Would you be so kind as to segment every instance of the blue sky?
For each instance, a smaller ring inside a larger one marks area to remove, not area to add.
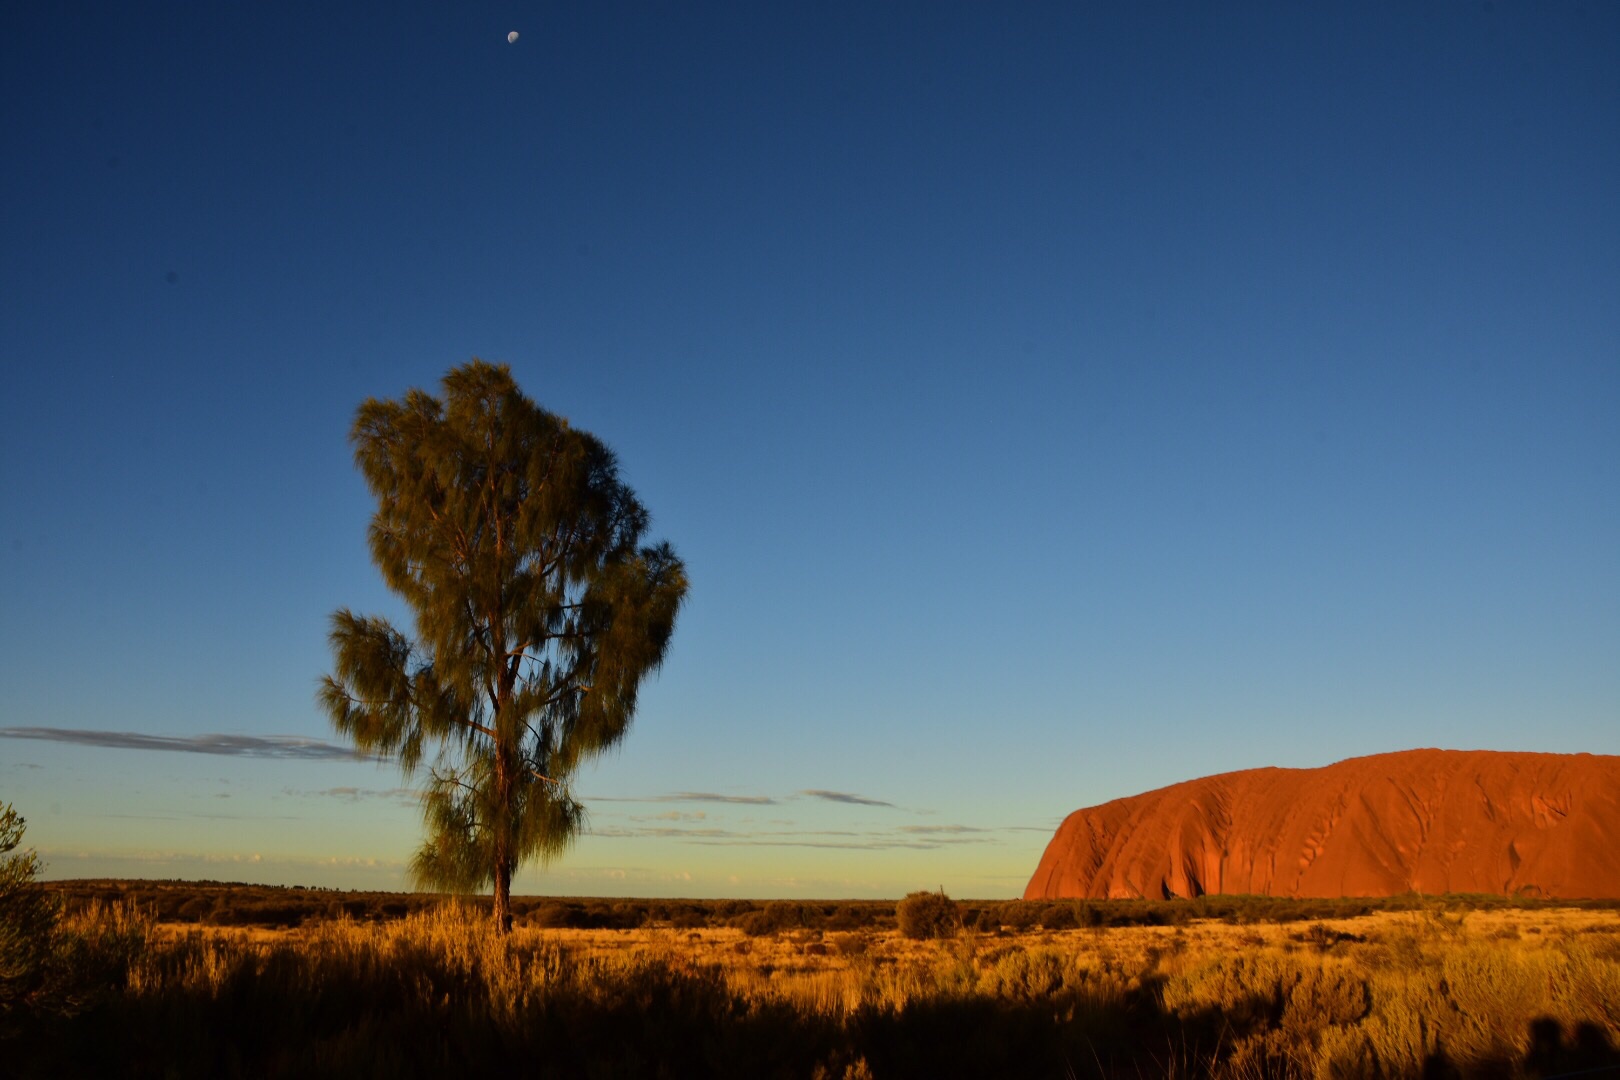
[[[9,162],[0,214],[0,797],[21,810],[53,876],[195,877],[398,888],[419,828],[408,782],[388,767],[345,759],[312,699],[336,607],[405,616],[369,564],[363,536],[371,505],[345,439],[357,403],[429,386],[469,356],[508,363],[530,397],[606,439],[693,581],[672,649],[624,746],[579,777],[593,828],[556,866],[519,875],[519,891],[610,895],[893,896],[924,886],[982,898],[1020,893],[1051,831],[1068,811],[1196,776],[1263,765],[1304,766],[1418,746],[1620,754],[1620,11],[1609,5],[813,4],[122,5],[69,3],[8,8],[0,38],[0,115]]]

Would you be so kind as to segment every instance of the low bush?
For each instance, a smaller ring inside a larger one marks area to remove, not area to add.
[[[897,923],[902,934],[917,941],[955,936],[962,928],[962,920],[957,905],[941,891],[937,893],[922,891],[912,893],[900,901],[896,908]]]
[[[1078,924],[1073,906],[1069,904],[1055,904],[1047,907],[1040,916],[1040,924],[1045,929],[1055,931],[1074,929]]]
[[[564,928],[578,928],[586,925],[585,911],[577,905],[561,902],[542,904],[531,913],[530,922],[538,927],[555,929]]]
[[[43,890],[36,880],[41,867],[37,856],[33,851],[17,852],[25,829],[25,819],[9,803],[0,808],[0,1025],[13,1010],[23,1008],[48,991],[49,968],[60,908],[54,897]]]

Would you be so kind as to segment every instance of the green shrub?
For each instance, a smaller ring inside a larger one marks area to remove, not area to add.
[[[54,945],[59,908],[53,896],[45,892],[36,879],[41,868],[36,852],[14,852],[21,841],[26,822],[9,803],[0,808],[0,887],[0,1027],[14,1009],[29,1005],[44,989]]]
[[[896,916],[900,931],[908,938],[923,940],[952,937],[961,929],[962,923],[958,906],[941,891],[937,893],[922,891],[909,894],[897,905]]]

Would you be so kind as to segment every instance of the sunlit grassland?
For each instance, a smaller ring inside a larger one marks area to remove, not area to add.
[[[515,1066],[523,1076],[1110,1076],[1359,1077],[1443,1075],[1548,1076],[1620,1061],[1620,917],[1613,910],[1428,908],[1308,922],[1239,924],[1200,919],[1180,925],[1017,932],[977,929],[943,941],[912,941],[885,927],[746,935],[740,928],[518,929],[505,941],[489,932],[486,915],[449,904],[388,922],[323,921],[292,930],[159,924],[127,906],[93,904],[68,917],[64,928],[92,982],[69,1015],[40,1020],[11,1040],[10,1061],[28,1075],[441,1075]]]

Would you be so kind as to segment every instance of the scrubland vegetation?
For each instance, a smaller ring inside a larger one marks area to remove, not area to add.
[[[1382,912],[1449,910],[1470,911],[1580,909],[1620,913],[1620,900],[1572,901],[1490,895],[1427,897],[1410,894],[1387,898],[1288,899],[1256,896],[1206,896],[1191,900],[946,901],[955,928],[985,932],[1184,925],[1205,920],[1247,924],[1347,919]],[[133,904],[161,923],[292,928],[345,918],[362,922],[384,921],[436,908],[452,898],[444,894],[352,891],[201,881],[79,879],[42,884],[70,914],[93,904]],[[617,898],[512,896],[517,926],[582,929],[733,928],[755,935],[802,929],[837,930],[901,927],[893,900],[796,901],[792,900]],[[918,912],[931,911],[936,893],[914,893],[897,907],[903,911],[910,900],[928,898]],[[459,901],[487,912],[490,902],[486,897]],[[925,921],[942,923],[935,912]]]
[[[1620,1062],[1620,915],[1612,905],[1562,906],[1482,900],[1284,902],[1250,898],[1092,904],[962,903],[954,926],[928,901],[936,938],[902,934],[893,902],[514,900],[518,926],[507,939],[493,932],[487,906],[300,890],[70,883],[55,890],[63,904],[48,979],[6,1012],[0,1069],[26,1076],[440,1076],[495,1068],[551,1077],[1249,1076],[1254,1077],[1555,1076]],[[175,911],[202,897],[219,920],[162,922],[148,892],[170,892]],[[273,894],[295,898],[321,914],[256,922]]]

